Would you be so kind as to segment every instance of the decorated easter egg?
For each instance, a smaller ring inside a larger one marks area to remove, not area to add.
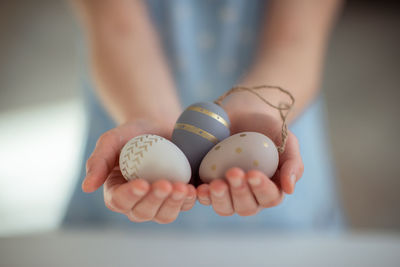
[[[212,147],[230,135],[230,122],[228,116],[222,107],[211,102],[200,102],[192,105],[185,109],[176,122],[172,136],[172,141],[181,149],[188,159],[193,171],[191,172],[196,173],[202,159]]]
[[[174,144],[165,138],[155,135],[148,134],[138,136],[127,142],[121,151],[119,161],[120,170],[126,180],[141,178],[151,182],[161,179],[166,179],[172,182],[178,181],[188,183],[191,177],[191,171],[189,163],[182,151]]]
[[[279,161],[279,155],[276,147],[272,140],[263,134],[255,132],[243,132],[231,136],[214,146],[207,154],[202,161],[199,170],[200,179],[204,182],[210,182],[215,179],[223,179],[227,170],[233,167],[237,167],[241,168],[245,171],[254,170],[258,170],[264,173],[269,177],[272,177],[276,171]]]

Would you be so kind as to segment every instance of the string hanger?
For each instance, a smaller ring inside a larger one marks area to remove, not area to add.
[[[282,122],[281,133],[281,145],[277,147],[280,154],[284,152],[288,136],[287,118],[295,103],[295,99],[291,93],[287,90],[279,86],[265,85],[260,85],[258,86],[249,87],[243,86],[236,86],[232,88],[219,97],[219,98],[213,102],[221,107],[224,99],[230,95],[237,92],[246,91],[256,96],[266,104],[271,107],[279,111]],[[267,99],[260,95],[257,91],[262,90],[262,89],[273,90],[278,90],[283,93],[287,95],[290,99],[290,103],[280,102],[277,106],[268,101]]]

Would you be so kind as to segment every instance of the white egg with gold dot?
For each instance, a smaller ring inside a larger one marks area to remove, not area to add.
[[[174,182],[181,182],[188,183],[191,177],[191,170],[189,162],[181,150],[174,144],[165,138],[156,135],[149,134],[138,136],[127,142],[121,151],[119,161],[120,170],[126,180],[141,178],[151,182],[161,179],[165,179]]]
[[[245,171],[254,170],[259,170],[269,177],[273,176],[277,169],[279,161],[279,155],[276,147],[273,141],[263,134],[255,132],[243,132],[231,136],[225,139],[213,147],[202,160],[199,171],[199,175],[202,181],[208,183],[215,179],[223,179],[227,170],[233,167],[237,167],[241,168]]]

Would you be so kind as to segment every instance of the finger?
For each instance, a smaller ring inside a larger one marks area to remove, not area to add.
[[[258,205],[254,197],[252,192],[247,183],[245,179],[245,174],[243,170],[239,168],[230,168],[226,173],[226,178],[229,183],[232,200],[234,209],[237,214],[241,216],[250,216],[256,214],[258,211]]]
[[[181,208],[182,211],[186,211],[191,209],[194,205],[196,201],[196,190],[194,186],[190,184],[188,186],[187,184],[188,192],[186,196],[185,200]]]
[[[229,191],[229,188],[226,182],[220,179],[219,179],[212,181],[209,187],[212,206],[216,213],[222,216],[230,216],[234,214],[234,211]]]
[[[209,188],[209,184],[201,184],[197,189],[197,195],[199,202],[203,205],[209,206],[211,203]]]
[[[146,195],[149,190],[150,186],[148,182],[141,179],[136,179],[128,182],[123,178],[121,173],[118,171],[116,175],[111,174],[107,180],[106,180],[104,188],[104,200],[107,207],[111,210],[116,212],[125,213],[132,209],[132,207],[142,199],[142,197]]]
[[[248,184],[249,184],[255,198],[257,202],[261,207],[265,208],[269,208],[277,205],[282,202],[284,195],[274,182],[261,172],[256,170],[250,170],[246,175],[246,179]]]
[[[152,220],[157,213],[160,207],[164,201],[170,194],[172,190],[172,186],[171,183],[165,180],[159,180],[151,185],[151,189],[149,193],[139,201],[127,215],[129,219],[135,222],[140,222]]]
[[[288,194],[293,194],[296,182],[300,179],[303,174],[304,168],[300,152],[299,144],[296,137],[291,133],[289,132],[288,140],[286,146],[284,153],[281,155],[280,166],[280,178],[279,176],[281,186],[284,192]]]
[[[178,216],[185,199],[188,192],[188,188],[186,184],[179,182],[173,184],[173,188],[172,192],[168,198],[164,202],[161,206],[153,220],[158,223],[163,224],[172,223]]]
[[[115,128],[103,134],[99,139],[93,152],[87,161],[86,166],[86,176],[82,184],[82,188],[84,192],[93,192],[102,185],[105,181],[107,177],[117,163],[119,153],[125,142],[121,136],[120,130],[117,128]]]

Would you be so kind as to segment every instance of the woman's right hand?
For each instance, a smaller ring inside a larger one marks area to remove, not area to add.
[[[151,184],[142,179],[137,179],[129,181],[125,180],[119,168],[119,155],[122,148],[131,138],[143,134],[149,133],[158,135],[169,139],[173,130],[166,127],[161,127],[162,123],[151,120],[145,120],[141,119],[129,122],[108,131],[103,134],[99,139],[93,152],[89,158],[86,165],[87,173],[82,185],[83,192],[89,193],[94,191],[104,184],[104,198],[105,204],[110,210],[124,214],[133,222],[137,222],[154,221],[158,223],[172,223],[178,216],[180,211],[185,211],[192,208],[196,200],[196,190],[193,185],[181,183],[181,182],[172,183],[160,177],[160,180]]]

